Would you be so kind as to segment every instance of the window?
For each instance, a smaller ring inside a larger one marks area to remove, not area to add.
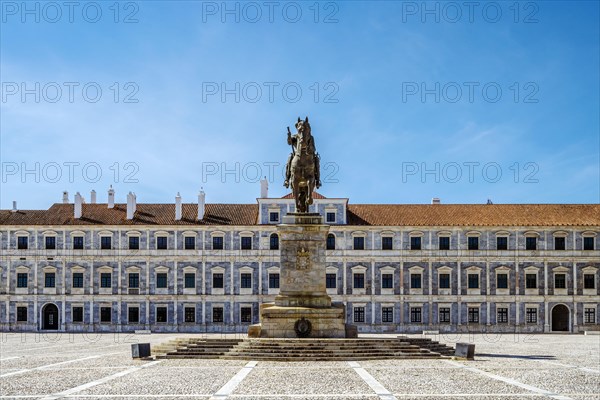
[[[507,250],[508,248],[508,238],[506,237],[497,237],[497,250]]]
[[[252,308],[250,307],[241,307],[240,310],[240,322],[243,323],[251,323],[252,321]]]
[[[526,237],[526,250],[536,250],[537,248],[537,238],[535,237]]]
[[[498,308],[497,311],[497,323],[508,323],[508,309],[506,308]]]
[[[132,250],[139,250],[139,237],[135,236],[130,236],[128,240],[129,244],[129,249]]]
[[[413,323],[421,323],[422,321],[422,316],[421,307],[411,307],[410,311],[411,321]]]
[[[184,288],[195,288],[195,273],[185,273],[184,276]]]
[[[224,287],[224,283],[223,274],[221,273],[215,273],[212,275],[213,281],[213,288],[218,289],[223,289]]]
[[[73,289],[74,288],[83,288],[84,283],[83,282],[83,273],[73,273],[72,282]]]
[[[131,323],[139,323],[139,307],[129,307],[128,310],[128,322]]]
[[[83,236],[74,236],[73,239],[73,249],[76,250],[83,250],[84,246],[84,244],[83,246],[84,240]]]
[[[354,322],[357,323],[364,323],[365,321],[365,308],[363,307],[354,307],[353,311],[354,315]]]
[[[354,244],[353,249],[356,250],[364,250],[365,243],[365,238],[361,236],[357,236],[352,240],[354,240]]]
[[[326,288],[329,289],[335,289],[337,286],[337,274],[333,273],[327,273],[326,276]]]
[[[26,236],[20,236],[18,237],[17,238],[17,248],[20,249],[28,249],[28,237]]]
[[[103,236],[99,239],[101,239],[101,249],[105,250],[106,249],[110,249],[112,248],[111,243],[111,239],[113,239],[109,236]]]
[[[595,275],[593,274],[584,274],[584,289],[594,289],[595,287]]]
[[[555,237],[554,240],[554,249],[557,250],[565,250],[565,237]]]
[[[269,221],[273,223],[279,222],[279,212],[270,212],[269,215]]]
[[[192,236],[188,236],[184,237],[184,249],[187,250],[195,250],[196,244],[196,238]]]
[[[244,250],[251,250],[252,248],[252,237],[246,236],[242,237],[241,238],[241,249]]]
[[[411,284],[411,288],[415,289],[419,289],[422,287],[421,282],[421,274],[410,274]]]
[[[187,323],[195,323],[195,308],[193,307],[185,307],[184,310],[184,321]]]
[[[28,273],[17,273],[17,288],[27,288],[28,284]]]
[[[242,273],[241,276],[241,288],[247,289],[251,289],[252,287],[252,274],[250,273]]]
[[[110,273],[101,273],[100,276],[100,287],[103,288],[109,288],[112,286],[111,277],[112,274]]]
[[[393,323],[393,307],[382,307],[382,312],[381,310],[382,316],[382,322],[385,323]]]
[[[478,289],[479,287],[479,274],[468,274],[468,288],[471,289]]]
[[[468,236],[468,250],[478,250],[479,248],[479,237],[474,236],[470,236],[469,238]]]
[[[533,289],[537,288],[537,274],[526,274],[526,289]]]
[[[326,222],[329,223],[335,223],[336,221],[336,213],[334,212],[327,212],[326,215]]]
[[[393,274],[389,274],[385,273],[387,274],[382,274],[382,289],[392,289],[393,287]]]
[[[531,323],[536,324],[537,322],[537,308],[526,308],[526,323]]]
[[[415,236],[417,237],[411,237],[410,240],[410,249],[413,250],[421,250],[421,237]]]
[[[222,323],[224,320],[224,316],[223,307],[213,307],[212,310],[212,322],[215,323]]]
[[[440,238],[439,236],[439,250],[449,250],[450,248],[450,237],[445,236],[441,236]]]
[[[272,289],[279,289],[280,287],[280,274],[278,273],[273,273],[269,274],[269,288]]]
[[[583,250],[594,250],[594,237],[584,237],[583,240]]]
[[[336,246],[336,240],[335,235],[331,234],[328,234],[327,239],[326,246],[327,250],[335,250]]]
[[[596,322],[595,311],[597,311],[593,308],[585,308],[584,313],[584,323],[594,324]]]
[[[224,244],[223,237],[221,236],[213,236],[212,240],[213,246],[213,250],[223,250],[224,246],[222,245]]]
[[[131,288],[139,288],[139,273],[129,273],[129,283],[128,287]]]
[[[27,314],[28,312],[27,307],[17,307],[17,322],[27,322],[28,319]]]
[[[156,239],[156,249],[159,250],[166,250],[168,247],[168,238],[165,236],[158,236]]]
[[[156,307],[156,322],[159,323],[166,323],[167,321],[167,307],[162,306],[160,307]]]
[[[439,288],[442,289],[449,289],[450,287],[450,274],[446,273],[444,273],[439,275]]]
[[[353,276],[354,283],[353,287],[357,289],[360,289],[365,288],[365,274],[363,273],[354,273]]]
[[[564,274],[555,274],[554,277],[554,287],[557,289],[565,289],[566,287],[566,275]]]
[[[100,310],[100,322],[103,323],[110,323],[112,319],[111,311],[112,311],[111,307],[101,307]]]
[[[156,276],[156,287],[159,288],[167,288],[167,273],[157,273]]]
[[[450,321],[450,308],[446,307],[441,307],[443,308],[439,308],[439,322],[442,323],[449,323]]]
[[[508,287],[508,274],[504,273],[500,273],[496,275],[497,281],[497,289],[507,289]]]
[[[270,235],[270,250],[278,250],[279,248],[279,238],[277,234],[275,233],[274,233]]]
[[[468,309],[468,322],[471,323],[479,323],[479,308],[471,307],[469,308]]]
[[[55,273],[51,272],[53,273],[45,273],[45,287],[48,288],[54,288],[55,286]]]
[[[391,237],[382,237],[382,250],[392,250],[393,248],[393,238]]]
[[[75,306],[77,307],[72,307],[72,322],[76,323],[80,323],[83,322],[83,307],[79,306]]]
[[[56,237],[52,236],[49,236],[45,237],[45,248],[48,250],[52,250],[56,249]]]

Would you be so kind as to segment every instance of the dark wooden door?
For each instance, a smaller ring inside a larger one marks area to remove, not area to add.
[[[561,304],[555,306],[552,310],[552,331],[569,331],[569,311],[567,307]]]

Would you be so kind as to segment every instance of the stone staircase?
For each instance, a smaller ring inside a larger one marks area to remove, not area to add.
[[[404,336],[398,336],[399,339],[406,341],[421,348],[427,349],[433,352],[438,353],[444,356],[455,356],[455,349],[452,347],[431,339],[429,338],[412,338]]]
[[[156,355],[157,359],[171,358],[172,359],[183,359],[187,358],[202,359],[215,359],[220,358],[241,342],[243,339],[225,339],[181,338],[170,342],[156,346],[152,348],[152,354]]]

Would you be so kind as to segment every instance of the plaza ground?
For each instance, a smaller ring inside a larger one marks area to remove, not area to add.
[[[51,399],[155,399],[159,398],[272,400],[281,399],[351,399],[355,400],[396,399],[461,399],[465,400],[518,399],[600,399],[600,336],[569,335],[481,334],[456,334],[434,337],[444,343],[471,342],[476,344],[476,361],[436,360],[392,360],[349,362],[298,362],[290,363],[212,360],[172,360],[144,361],[131,359],[131,343],[146,342],[157,344],[179,337],[189,337],[194,335],[155,334],[149,335],[115,334],[66,334],[0,333],[0,399],[34,398]],[[210,335],[210,337],[232,337],[232,335]]]

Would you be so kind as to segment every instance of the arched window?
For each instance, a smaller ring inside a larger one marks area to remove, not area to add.
[[[274,233],[270,235],[270,250],[278,250],[279,248],[279,238],[277,234],[275,233]]]
[[[328,233],[326,245],[327,250],[335,250],[336,242],[335,244],[336,240],[335,235],[330,233],[329,235]]]

